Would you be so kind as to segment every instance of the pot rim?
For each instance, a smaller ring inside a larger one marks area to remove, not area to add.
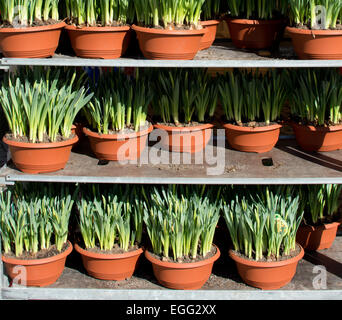
[[[169,132],[178,132],[187,133],[200,131],[204,130],[211,129],[215,126],[214,125],[210,123],[205,123],[207,124],[201,124],[197,126],[189,127],[175,127],[169,126],[162,124],[156,124],[155,123],[154,128],[162,130]]]
[[[218,25],[221,21],[222,20],[214,19],[209,19],[211,20],[206,20],[200,21],[200,24],[203,26],[209,26]]]
[[[66,257],[72,252],[73,248],[73,247],[72,243],[68,240],[68,247],[65,251],[54,256],[42,259],[23,260],[21,259],[14,258],[2,256],[2,260],[3,262],[8,264],[17,265],[30,266],[47,264],[53,262],[60,260]]]
[[[76,251],[82,255],[88,257],[88,258],[92,258],[100,260],[116,260],[128,258],[142,254],[144,250],[141,247],[133,251],[123,253],[119,254],[112,254],[98,253],[90,252],[86,250],[81,247],[76,243],[77,244],[74,244],[75,251]]]
[[[247,266],[261,268],[272,268],[285,266],[291,264],[296,263],[303,258],[305,252],[304,251],[303,247],[297,243],[301,250],[299,254],[296,256],[292,258],[286,260],[280,261],[272,262],[254,261],[245,259],[236,255],[233,249],[229,249],[229,256],[236,262]]]
[[[67,24],[63,21],[62,21],[55,24],[40,26],[27,27],[19,28],[0,28],[0,33],[27,33],[36,32],[49,31],[59,29],[63,29],[66,25]]]
[[[304,224],[299,227],[302,228],[310,229],[310,231],[317,231],[322,229],[325,230],[331,229],[337,227],[342,224],[342,218],[339,219],[339,220],[329,223],[325,223],[321,225],[317,226],[313,226],[308,224]]]
[[[291,27],[287,26],[286,29],[289,33],[303,35],[313,35],[332,36],[342,36],[342,30],[330,30],[332,29],[320,30],[302,29],[294,27]]]
[[[306,129],[310,131],[317,132],[333,132],[342,130],[342,125],[334,125],[326,127],[320,127],[322,126],[316,127],[317,126],[309,125],[299,124],[293,121],[289,123],[292,126],[301,129]]]
[[[270,19],[266,20],[258,19],[249,19],[235,18],[231,18],[229,17],[225,20],[229,23],[237,24],[254,25],[258,25],[263,26],[261,25],[277,24],[281,24],[285,23],[283,19]]]
[[[200,30],[173,30],[157,29],[145,27],[141,27],[134,24],[130,27],[135,31],[145,33],[161,35],[165,35],[165,36],[169,35],[180,36],[202,35],[203,35],[209,31],[205,28],[204,28]]]
[[[279,129],[283,127],[281,124],[273,124],[268,126],[258,127],[243,127],[227,123],[222,125],[225,129],[237,131],[254,133],[257,132],[266,132],[275,130]]]
[[[192,263],[185,263],[167,262],[161,261],[153,257],[149,251],[145,249],[145,255],[146,259],[150,261],[153,264],[155,264],[161,267],[167,268],[178,269],[189,269],[198,268],[215,262],[219,258],[221,254],[219,249],[214,243],[213,246],[217,249],[215,255],[207,259],[200,261]]]
[[[3,142],[12,147],[16,147],[30,149],[48,149],[65,147],[71,145],[72,145],[78,142],[79,139],[76,134],[74,137],[65,141],[60,142],[42,143],[37,143],[21,142],[9,140],[5,137],[3,137]]]
[[[125,26],[119,26],[115,27],[109,26],[89,27],[79,27],[75,25],[67,25],[66,24],[65,29],[70,31],[89,32],[117,32],[128,31],[132,28],[129,25]]]
[[[153,128],[153,124],[149,124],[151,125],[147,129],[132,133],[126,134],[103,134],[101,135],[97,133],[92,131],[89,129],[85,127],[83,129],[83,133],[88,136],[99,139],[104,140],[122,140],[136,138],[147,135],[152,132]]]

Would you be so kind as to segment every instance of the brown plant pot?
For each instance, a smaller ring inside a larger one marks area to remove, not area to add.
[[[26,283],[21,282],[22,285],[40,287],[44,287],[52,284],[56,282],[61,275],[64,269],[67,256],[71,253],[73,248],[72,244],[68,240],[68,248],[63,252],[57,255],[50,257],[42,259],[24,260],[2,256],[2,260],[4,263],[5,269],[7,274],[12,280],[20,278],[25,281],[25,272],[26,274]],[[20,268],[24,267],[24,269]]]
[[[261,262],[249,260],[243,258],[239,256],[232,250],[229,251],[229,256],[235,261],[239,275],[245,283],[253,287],[259,288],[265,290],[273,290],[278,289],[284,286],[290,282],[293,278],[295,274],[298,263],[304,256],[304,251],[302,247],[300,252],[297,256],[287,260],[274,262]]]
[[[114,161],[120,161],[135,160],[140,158],[142,153],[146,146],[148,141],[148,137],[149,133],[153,130],[152,124],[148,129],[135,133],[106,135],[93,132],[86,128],[83,129],[83,131],[88,138],[90,142],[91,148],[94,153],[99,160]]]
[[[245,127],[229,124],[224,124],[223,126],[226,130],[226,136],[227,140],[232,148],[239,151],[246,152],[263,153],[271,151],[277,143],[280,135],[280,130],[282,126],[277,124],[263,127]]]
[[[298,228],[296,240],[303,248],[310,251],[321,250],[330,248],[335,240],[338,228],[342,221],[325,224],[320,226],[302,225]]]
[[[293,122],[291,125],[294,131],[296,138],[296,140],[299,145],[304,151],[313,152],[326,152],[331,151],[338,150],[342,149],[342,125],[331,126],[327,127],[317,127],[304,125],[300,125]]]
[[[199,262],[191,263],[179,263],[165,262],[155,258],[147,251],[145,251],[145,256],[152,264],[154,275],[159,283],[163,286],[171,289],[182,290],[195,290],[199,289],[204,285],[211,275],[214,262],[220,257],[220,253],[219,249],[215,246],[217,250],[216,254],[212,257],[208,259]]]
[[[137,263],[140,256],[143,252],[143,249],[140,248],[134,251],[121,254],[106,254],[96,253],[85,250],[76,244],[75,245],[75,250],[81,255],[82,259],[83,265],[89,275],[95,278],[103,280],[120,281],[126,279],[131,278],[136,268]]]
[[[28,143],[9,140],[4,137],[3,140],[9,147],[13,162],[20,171],[31,174],[46,173],[55,172],[64,168],[69,159],[71,151],[73,145],[78,142],[78,138],[76,135],[75,137],[67,141],[51,143]]]
[[[61,31],[65,26],[64,21],[56,24],[44,26],[20,28],[0,28],[0,45],[2,53],[5,57],[14,58],[43,58],[53,56],[58,46],[61,33]]]
[[[78,57],[87,58],[110,59],[116,59],[121,57],[126,51],[128,47],[131,34],[129,26],[115,27],[79,27],[68,25],[66,29],[69,35],[73,49]]]
[[[230,19],[226,19],[233,44],[240,49],[263,49],[272,48],[280,37],[281,33],[284,28],[284,20],[260,20],[238,19]]]
[[[200,22],[202,26],[206,28],[208,31],[203,37],[201,41],[200,48],[200,50],[204,50],[210,48],[213,44],[216,38],[217,29],[220,22],[220,20],[208,20],[206,21],[202,21]]]
[[[150,28],[140,27],[133,24],[132,29],[136,32],[139,43],[139,47],[145,58],[155,60],[191,60],[195,57],[199,50],[203,36],[208,32],[206,28],[199,30],[170,30]]]
[[[300,59],[307,60],[315,59],[328,60],[342,60],[342,30],[308,30],[291,27],[287,27],[286,30],[292,39],[292,43],[295,51],[297,55]]]
[[[153,128],[160,130],[161,136],[160,145],[166,150],[173,152],[195,153],[202,151],[206,147],[210,140],[212,135],[212,128],[215,127],[211,124],[204,124],[192,127],[173,127],[160,124],[156,124]]]

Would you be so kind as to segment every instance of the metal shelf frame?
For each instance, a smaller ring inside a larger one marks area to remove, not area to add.
[[[112,300],[143,300],[147,297],[151,300],[172,300],[176,301],[185,300],[289,300],[342,300],[342,290],[299,290],[255,291],[205,290],[194,291],[152,290],[118,290],[84,289],[23,288],[17,287],[9,288],[4,282],[3,272],[0,273],[0,299],[60,299],[75,300],[79,299],[88,300],[105,299]],[[205,59],[186,61],[153,60],[122,58],[114,60],[86,59],[64,56],[57,56],[47,59],[29,59],[1,58],[0,63],[0,69],[7,70],[12,67],[21,66],[39,66],[102,67],[128,67],[173,68],[177,67],[186,68],[326,68],[342,67],[342,60],[327,60],[261,59]],[[88,183],[135,184],[244,184],[310,184],[333,183],[342,184],[342,174],[322,176],[296,177],[271,177],[214,177],[208,178],[204,177],[160,176],[151,177],[147,176],[116,176],[64,175],[27,175],[19,173],[6,166],[0,170],[0,185],[12,185],[19,181],[24,182]],[[0,272],[3,266],[0,262]]]

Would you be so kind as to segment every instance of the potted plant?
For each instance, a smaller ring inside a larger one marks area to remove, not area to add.
[[[140,48],[145,58],[150,59],[175,60],[192,60],[200,49],[201,41],[207,30],[201,26],[200,21],[201,10],[204,0],[194,0],[190,1],[184,0],[178,0],[176,6],[174,0],[135,0],[134,3],[136,11],[136,16],[138,25],[133,25],[132,28],[136,32]]]
[[[284,15],[286,11],[287,1],[267,0],[227,0],[227,3],[230,14],[226,20],[233,44],[238,48],[245,49],[260,49],[273,48],[282,35],[285,25]]]
[[[75,249],[82,257],[83,265],[90,276],[104,280],[114,280],[118,281],[130,278],[134,272],[139,258],[143,251],[140,246],[143,227],[143,212],[144,208],[140,189],[127,186],[116,186],[100,188],[97,184],[89,187],[87,192],[81,192],[81,197],[77,203],[79,214],[79,225],[82,237],[82,241],[78,244],[75,244]]]
[[[297,242],[300,243],[303,248],[309,250],[320,250],[330,248],[336,237],[337,231],[342,221],[341,220],[339,209],[342,186],[334,184],[329,184],[327,185],[314,185],[302,186],[300,191],[301,199],[305,209],[304,218],[297,234]]]
[[[131,23],[134,17],[134,9],[132,1],[126,0],[111,1],[105,0],[68,0],[67,13],[69,19],[69,23],[66,27],[70,38],[73,49],[78,57],[89,58],[115,59],[121,57],[126,51],[128,47],[130,38],[130,28],[129,23]]]
[[[73,247],[71,243],[67,241],[69,220],[74,201],[71,195],[68,187],[64,187],[56,189],[51,184],[42,186],[35,185],[31,192],[21,188],[14,189],[10,188],[4,192],[0,194],[0,225],[3,247],[2,262],[3,260],[7,275],[14,281],[21,279],[21,285],[42,287],[53,284],[62,274],[67,256],[71,253]]]
[[[210,48],[214,42],[216,38],[217,29],[220,22],[221,6],[221,0],[205,0],[202,8],[202,12],[200,24],[208,30],[206,34],[203,37],[201,41],[200,50],[204,50]]]
[[[235,261],[238,272],[244,282],[249,285],[255,287],[268,290],[279,289],[291,281],[295,274],[298,261],[302,259],[304,255],[304,251],[302,247],[296,243],[296,234],[304,212],[298,212],[299,206],[299,195],[296,196],[266,189],[266,192],[260,193],[253,197],[247,194],[238,194],[230,203],[224,202],[224,215],[229,232],[234,247],[229,252],[230,257]]]
[[[272,150],[279,138],[280,130],[282,126],[279,121],[282,108],[287,97],[286,83],[283,71],[268,71],[264,74],[258,71],[254,72],[235,70],[219,77],[219,98],[228,122],[222,126],[226,129],[226,137],[231,147],[239,151],[263,153]]]
[[[160,144],[167,150],[175,152],[184,152],[193,153],[201,151],[205,148],[211,138],[214,125],[210,122],[214,115],[217,105],[218,90],[214,79],[207,72],[207,70],[191,69],[176,69],[169,70],[162,70],[154,78],[157,92],[160,92],[153,103],[153,108],[156,124],[153,126],[160,131],[161,139]]]
[[[73,68],[64,74],[59,69],[29,68],[21,68],[18,73],[10,73],[4,82],[0,91],[0,101],[10,129],[10,133],[6,134],[3,140],[9,147],[13,161],[16,167],[23,172],[33,174],[57,171],[64,168],[69,158],[72,146],[78,141],[78,137],[72,134],[71,130],[76,114],[91,100],[92,94],[87,95],[85,88],[80,81],[76,81],[77,73]]]
[[[0,34],[0,46],[2,53],[5,57],[16,58],[40,58],[53,56],[58,46],[61,31],[64,27],[65,23],[59,20],[59,15],[58,6],[59,0],[42,0],[36,1],[24,0],[0,0],[1,21]]]
[[[291,37],[293,46],[296,53],[300,59],[308,59],[337,60],[342,59],[342,32],[341,28],[342,20],[342,4],[340,0],[331,0],[327,1],[317,0],[303,0],[305,1],[289,0],[290,10],[290,25],[286,29],[288,33]]]
[[[342,76],[337,69],[305,69],[303,70],[295,70],[290,73],[289,80],[289,88],[291,88],[290,102],[291,104],[291,124],[295,133],[297,142],[303,150],[311,152],[322,152],[342,149],[342,116],[341,112],[342,100],[342,94],[341,90],[342,80]]]
[[[99,79],[98,83],[93,86],[95,94],[92,100],[84,110],[89,126],[84,128],[83,131],[90,141],[91,148],[99,160],[116,161],[135,160],[140,158],[141,154],[146,147],[149,133],[153,130],[153,126],[147,120],[147,109],[154,95],[152,89],[147,85],[143,75],[139,74],[138,68],[135,73],[135,77],[130,77],[120,70],[113,70],[103,73]]]
[[[151,201],[145,210],[144,219],[151,244],[151,249],[145,251],[145,256],[152,264],[154,274],[159,283],[164,286],[172,289],[191,290],[200,289],[210,277],[214,262],[219,258],[220,254],[219,248],[212,244],[216,226],[220,216],[220,205],[218,200],[212,201],[205,192],[197,192],[186,187],[169,186],[171,187],[163,187],[160,191],[154,188],[151,195]]]

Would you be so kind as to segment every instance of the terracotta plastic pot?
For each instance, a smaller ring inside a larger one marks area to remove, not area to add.
[[[342,149],[342,125],[333,126],[327,127],[316,127],[312,126],[300,125],[296,123],[290,123],[293,129],[296,137],[296,140],[299,145],[304,151],[313,152],[326,152],[331,151],[338,150]]]
[[[202,151],[210,141],[212,134],[212,128],[215,127],[211,124],[204,124],[192,127],[173,127],[160,124],[157,124],[153,126],[156,129],[161,130],[161,139],[160,143],[164,149],[173,152],[181,152],[194,153]]]
[[[20,284],[28,286],[43,287],[50,285],[56,282],[61,275],[64,269],[67,256],[72,252],[73,248],[72,244],[68,240],[68,248],[63,252],[57,255],[50,257],[42,259],[28,260],[24,260],[2,256],[2,260],[4,263],[5,269],[7,274],[12,280],[22,278],[20,279],[25,280],[25,272],[26,274],[26,284],[22,282],[18,284]]]
[[[342,221],[337,221],[339,222],[335,222],[314,227],[309,225],[301,225],[298,230],[296,240],[304,249],[312,251],[326,249],[330,248],[335,240],[338,228]]]
[[[149,133],[153,130],[152,124],[148,129],[135,133],[125,134],[105,135],[101,135],[97,133],[93,132],[86,128],[83,129],[83,131],[88,138],[90,142],[91,148],[94,153],[99,160],[114,161],[136,160],[140,158],[142,153],[146,146],[148,141],[148,137]]]
[[[217,29],[220,22],[220,20],[210,20],[206,21],[201,21],[201,25],[207,29],[208,31],[203,37],[201,41],[200,48],[200,50],[204,50],[210,48],[214,42],[216,38]]]
[[[171,289],[182,290],[195,290],[199,289],[204,285],[211,275],[214,262],[220,257],[220,250],[216,247],[217,251],[215,255],[209,259],[198,262],[192,263],[178,263],[164,262],[159,260],[155,258],[147,251],[145,251],[145,256],[152,264],[154,275],[159,283],[163,286]]]
[[[305,60],[307,59],[336,60],[342,60],[342,30],[308,30],[291,27],[287,27],[286,30],[292,39],[292,43],[295,51],[298,57]]]
[[[280,130],[282,126],[277,124],[264,127],[245,127],[229,124],[224,124],[223,126],[226,130],[226,137],[229,143],[232,148],[239,151],[246,152],[263,153],[271,151],[277,143],[280,135]]]
[[[3,140],[9,147],[13,162],[19,170],[25,173],[33,174],[54,172],[63,169],[68,162],[73,145],[78,142],[78,138],[77,136],[67,141],[51,143],[27,143],[8,140],[5,136]]]
[[[121,254],[108,254],[94,253],[83,249],[75,243],[75,250],[81,254],[83,265],[89,275],[93,277],[98,279],[105,280],[118,281],[126,279],[131,278],[136,268],[137,263],[140,256],[144,251],[140,248],[134,251]]]
[[[150,28],[140,27],[133,24],[132,29],[136,32],[139,43],[139,46],[145,58],[155,60],[191,60],[195,57],[199,50],[203,36],[208,32],[206,28],[199,30],[169,30]]]
[[[238,48],[243,49],[261,49],[272,48],[280,37],[280,35],[283,30],[285,25],[283,20],[260,20],[238,19],[226,19],[233,44]]]
[[[295,274],[298,263],[304,256],[304,251],[302,247],[300,252],[297,256],[287,260],[274,262],[261,262],[249,260],[243,258],[239,256],[232,250],[229,251],[229,256],[235,261],[239,275],[245,283],[253,287],[259,288],[265,290],[273,290],[278,289],[284,286],[290,282],[293,278]]]
[[[114,27],[84,27],[80,28],[68,25],[66,29],[69,35],[73,49],[78,57],[87,58],[117,59],[121,57],[126,51],[128,47],[130,38],[130,26]]]
[[[61,33],[61,31],[65,26],[64,21],[56,24],[36,27],[18,28],[0,28],[0,45],[3,56],[11,58],[43,58],[53,56],[58,46]]]

